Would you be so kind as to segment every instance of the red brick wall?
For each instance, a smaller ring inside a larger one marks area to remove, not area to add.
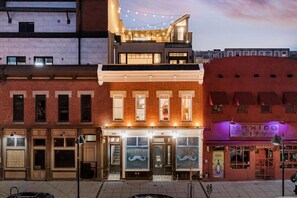
[[[7,125],[13,124],[12,122],[13,100],[10,96],[10,91],[26,91],[27,96],[24,100],[24,120],[25,126],[33,126],[35,123],[35,98],[32,97],[32,91],[49,91],[49,98],[46,99],[46,107],[47,127],[56,125],[58,120],[58,100],[55,96],[55,91],[72,91],[72,96],[69,100],[69,124],[74,125],[80,124],[80,98],[77,97],[77,91],[94,91],[94,98],[92,98],[92,115],[93,125],[100,126],[107,122],[108,124],[112,119],[112,100],[110,100],[109,89],[110,84],[106,83],[100,87],[96,81],[78,80],[51,80],[53,81],[45,80],[9,80],[4,83],[0,84],[1,88],[0,97],[1,97],[0,116],[1,121],[8,117],[4,124]]]
[[[119,126],[128,125],[129,123],[133,126],[151,126],[152,122],[156,126],[174,126],[175,123],[179,126],[196,126],[198,121],[200,126],[203,121],[202,114],[202,86],[197,83],[199,82],[139,82],[137,83],[111,83],[111,91],[126,91],[127,96],[124,99],[124,122],[114,122],[110,125]],[[181,122],[181,99],[178,95],[178,91],[184,91],[186,90],[195,90],[195,96],[192,100],[193,112],[192,122]],[[135,99],[132,95],[132,91],[149,91],[149,96],[146,101],[147,102],[146,115],[146,122],[135,122]],[[156,97],[156,91],[160,91],[163,90],[172,90],[172,96],[170,99],[170,122],[159,122],[159,98]]]

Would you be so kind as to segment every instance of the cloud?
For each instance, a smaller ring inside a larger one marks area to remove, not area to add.
[[[200,0],[203,2],[211,6],[216,8],[228,17],[235,19],[241,19],[254,21],[258,22],[271,24],[275,24],[297,28],[296,22],[297,20],[297,0],[235,0]]]

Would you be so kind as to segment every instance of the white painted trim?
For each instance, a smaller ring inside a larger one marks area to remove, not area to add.
[[[156,91],[156,97],[158,98],[162,95],[169,95],[167,96],[172,97],[172,91],[168,90],[163,90],[159,91]]]
[[[14,95],[23,95],[25,99],[27,96],[26,91],[10,91],[10,98],[13,98]]]
[[[98,81],[99,85],[101,85],[105,82],[197,82],[200,84],[204,83],[203,82],[204,74],[203,64],[199,64],[200,70],[182,70],[176,71],[178,70],[170,71],[172,70],[160,71],[144,71],[140,70],[136,71],[102,71],[102,65],[98,65],[97,74]]]
[[[92,98],[94,98],[94,91],[77,91],[77,97],[80,98],[82,94],[83,95],[91,95]]]
[[[184,95],[190,95],[191,97],[195,97],[195,90],[183,90],[178,92],[180,98],[181,97]]]
[[[55,91],[55,98],[58,98],[58,95],[68,95],[70,99],[72,96],[72,91]]]
[[[124,99],[126,96],[127,91],[126,93],[126,91],[110,91],[110,98],[112,98],[116,95],[120,95],[123,96]]]
[[[149,96],[149,91],[132,91],[132,97],[134,98],[138,95],[144,95],[147,99]]]
[[[46,95],[46,98],[49,98],[49,91],[32,91],[32,97],[35,98],[37,94],[38,95]]]

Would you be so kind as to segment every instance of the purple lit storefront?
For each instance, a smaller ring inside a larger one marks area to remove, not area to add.
[[[281,137],[284,132],[284,139],[285,178],[287,178],[297,170],[297,145],[295,133],[297,125],[277,122],[257,123],[238,123],[226,121],[227,122],[212,123],[212,129],[204,131],[204,151],[203,170],[209,180],[245,180],[268,179],[281,179],[281,146],[274,146],[271,141],[274,136],[278,134]]]

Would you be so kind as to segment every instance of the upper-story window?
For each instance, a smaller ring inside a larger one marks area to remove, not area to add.
[[[148,91],[133,91],[133,96],[135,99],[135,120],[138,121],[145,121],[146,119],[146,99],[148,96]]]
[[[169,55],[169,63],[172,64],[182,64],[187,63],[188,55],[188,53],[184,52],[170,52]]]
[[[192,97],[196,96],[195,95],[195,91],[179,91],[179,95],[181,98],[181,120],[184,121],[192,121]]]
[[[34,57],[34,65],[38,66],[49,65],[53,65],[53,57]]]
[[[24,120],[24,95],[13,95],[13,121],[16,122],[23,122]]]
[[[35,116],[35,121],[38,122],[45,122],[46,120],[46,95],[38,95],[34,96],[36,97]]]
[[[161,54],[159,53],[120,53],[119,56],[119,63],[122,64],[156,64],[161,63]]]
[[[25,65],[26,63],[26,57],[24,56],[8,56],[7,59],[7,65]]]
[[[26,33],[30,32],[34,32],[34,22],[19,22],[19,32],[28,32]]]
[[[58,95],[58,122],[68,122],[69,120],[69,96],[67,95]]]
[[[156,94],[159,99],[159,120],[162,121],[169,121],[170,119],[170,97],[172,97],[172,91],[157,91],[157,94]]]
[[[272,111],[272,109],[270,105],[261,105],[261,113],[271,113]]]
[[[81,122],[91,122],[92,120],[92,115],[91,117],[92,112],[91,97],[91,95],[81,95]]]
[[[126,97],[126,91],[111,91],[109,96],[113,98],[113,121],[123,121],[124,119],[124,97]]]
[[[177,40],[180,41],[184,41],[185,39],[186,26],[187,24],[186,25],[186,20],[184,20],[180,22],[176,25],[177,27]]]

